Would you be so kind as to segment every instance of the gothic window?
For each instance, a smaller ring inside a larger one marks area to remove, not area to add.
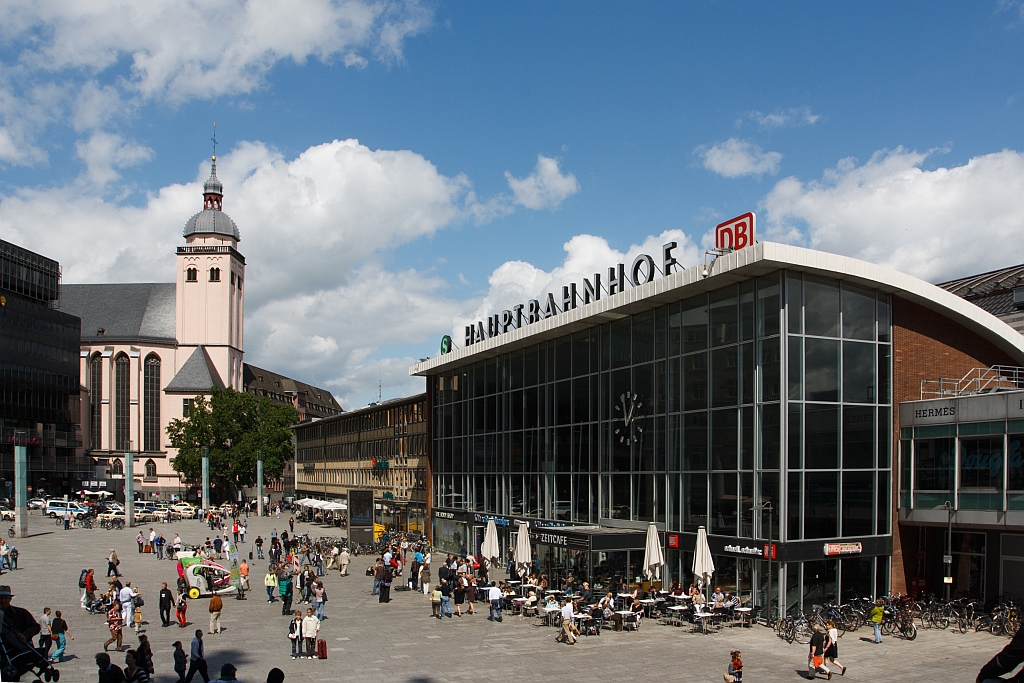
[[[89,364],[90,419],[90,448],[96,450],[101,449],[102,407],[102,376],[103,362],[100,354],[96,353],[91,358]]]
[[[197,282],[197,269],[193,267],[186,268],[186,282]]]
[[[214,268],[210,268],[209,273],[209,282],[220,282],[220,269],[215,267]]]
[[[195,400],[191,398],[183,398],[183,410],[182,414],[183,418],[188,418],[190,415],[192,406]]]
[[[114,460],[111,464],[111,475],[123,475],[124,471],[122,462],[118,459],[119,460]]]
[[[156,464],[153,459],[148,459],[145,464],[145,478],[150,479],[155,479],[157,476],[157,469]]]
[[[128,450],[130,446],[130,359],[122,352],[115,360],[114,399],[114,435],[113,448],[119,450]]]
[[[145,359],[144,371],[144,450],[151,452],[160,451],[160,400],[161,362],[158,356],[151,354]]]

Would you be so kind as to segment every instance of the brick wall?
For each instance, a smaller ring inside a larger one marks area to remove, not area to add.
[[[900,401],[920,400],[920,380],[942,377],[961,378],[974,368],[991,366],[996,364],[1019,365],[1017,361],[980,336],[940,314],[894,295],[893,300],[893,405],[897,406]],[[893,462],[893,539],[894,543],[891,580],[893,592],[908,593],[909,578],[915,573],[918,535],[915,527],[901,527],[896,523],[898,502],[898,463]],[[893,445],[899,445],[898,406],[893,415]]]

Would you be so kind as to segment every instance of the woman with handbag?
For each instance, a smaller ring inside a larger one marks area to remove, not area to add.
[[[51,657],[51,662],[56,663],[61,662],[67,645],[67,638],[74,639],[73,635],[69,631],[67,622],[63,619],[61,611],[57,609],[55,616],[50,625],[51,639],[58,645],[57,649]]]
[[[301,610],[297,610],[294,615],[294,619],[290,621],[289,626],[288,637],[291,642],[291,657],[293,660],[300,656],[304,656],[302,634],[303,614]]]
[[[725,683],[742,683],[742,668],[743,666],[740,651],[732,651],[730,654],[731,660],[726,673],[724,675],[724,679]]]

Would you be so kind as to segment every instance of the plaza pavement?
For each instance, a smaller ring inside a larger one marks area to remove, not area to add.
[[[329,657],[324,661],[291,660],[287,635],[288,618],[280,614],[280,602],[268,606],[262,583],[266,562],[253,561],[250,579],[253,589],[246,601],[224,599],[223,634],[205,636],[209,672],[215,680],[224,661],[236,664],[240,682],[262,683],[271,667],[281,667],[288,681],[386,681],[390,683],[452,683],[456,681],[721,681],[732,649],[742,649],[746,681],[800,681],[806,666],[806,645],[783,643],[768,628],[728,629],[705,636],[648,622],[637,632],[603,632],[600,637],[581,638],[575,647],[553,642],[556,631],[507,614],[502,624],[489,622],[480,602],[477,616],[431,619],[429,601],[420,593],[393,591],[391,604],[381,605],[370,593],[372,580],[363,575],[371,558],[355,557],[348,578],[329,572],[325,582],[329,597],[321,635],[328,643]],[[44,606],[62,610],[75,637],[67,650],[72,659],[60,665],[62,682],[96,681],[93,657],[108,636],[104,618],[81,610],[77,582],[81,568],[95,567],[98,584],[105,587],[106,553],[112,546],[120,554],[122,574],[143,592],[145,628],[155,652],[156,683],[177,681],[172,669],[172,642],[181,639],[187,652],[195,628],[208,629],[207,600],[189,601],[189,628],[160,627],[157,594],[163,580],[173,588],[177,576],[174,563],[136,552],[135,530],[60,529],[37,512],[30,515],[30,539],[14,539],[20,553],[20,569],[0,579],[13,587],[14,603],[38,616]],[[989,634],[922,631],[914,643],[887,636],[882,646],[869,642],[869,628],[842,637],[839,659],[849,667],[844,681],[973,681],[981,665],[1009,641]],[[169,541],[177,530],[186,543],[201,542],[209,535],[208,527],[195,520],[159,526]],[[283,532],[288,521],[250,517],[245,554],[258,533],[267,539],[272,526]],[[315,538],[331,532],[316,525],[295,525]],[[138,644],[134,634],[126,627],[124,644]],[[120,666],[124,656],[113,655]]]

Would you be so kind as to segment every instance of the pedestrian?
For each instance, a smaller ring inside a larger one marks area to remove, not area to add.
[[[125,679],[127,683],[150,683],[150,679],[148,674],[143,667],[140,666],[138,661],[137,652],[133,650],[129,650],[125,656]]]
[[[135,634],[139,634],[142,630],[142,608],[144,604],[143,598],[139,594],[137,588],[133,593],[132,605],[134,606],[133,611]]]
[[[883,600],[877,599],[873,608],[871,609],[869,617],[874,631],[874,642],[879,645],[882,641],[881,634],[881,625],[884,614]]]
[[[1011,678],[1002,678],[1003,675],[1009,674],[1024,661],[1024,629],[1018,629],[1010,642],[1003,649],[981,668],[976,678],[977,683],[1001,683],[1005,681],[1020,680],[1020,674]]]
[[[136,649],[136,658],[139,665],[151,676],[155,674],[155,669],[153,659],[153,654],[151,645],[146,635],[139,635],[139,645]]]
[[[731,660],[724,678],[726,683],[742,683],[742,667],[741,652],[737,650],[730,653]]]
[[[118,568],[117,568],[120,562],[118,557],[114,549],[110,549],[108,555],[108,565],[107,576],[119,577],[120,575]]]
[[[274,570],[274,566],[271,565],[265,577],[265,585],[268,598],[268,603],[274,602],[274,590],[278,584],[277,576]]]
[[[468,613],[471,615],[475,615],[474,603],[477,598],[477,588],[476,579],[471,576],[467,579],[463,579],[466,581],[466,599],[468,606]]]
[[[236,677],[237,669],[232,663],[224,663],[221,668],[220,678],[213,683],[231,683],[237,681]]]
[[[440,585],[436,585],[431,594],[432,616],[440,620],[441,616],[440,610],[442,595]],[[425,588],[428,584],[424,584]]]
[[[123,670],[117,665],[112,663],[109,654],[104,652],[95,654],[95,662],[98,668],[98,683],[124,683],[126,680]]]
[[[384,566],[381,559],[377,559],[375,565],[373,572],[373,576],[374,580],[371,595],[380,595],[380,585],[383,578],[384,570]]]
[[[208,669],[205,657],[205,649],[203,641],[203,633],[201,629],[197,629],[191,645],[190,656],[190,664],[188,672],[185,678],[185,683],[190,683],[197,671],[205,683],[209,683]]]
[[[268,672],[266,683],[284,683],[285,676],[282,670],[275,667]]]
[[[339,576],[349,576],[348,568],[351,560],[351,556],[347,546],[340,550],[338,557],[339,559]]]
[[[810,638],[808,656],[808,673],[807,678],[812,679],[816,678],[818,672],[824,673],[829,681],[832,677],[832,671],[824,666],[825,635],[821,630],[820,626],[816,624],[813,627],[813,632]]]
[[[178,683],[184,683],[187,666],[187,656],[184,652],[181,641],[176,641],[172,644],[174,648],[173,657],[174,664],[173,669],[178,675]]]
[[[187,612],[187,600],[185,594],[179,595],[176,607],[176,616],[179,624],[179,628],[184,628],[187,624],[186,618]]]
[[[256,551],[257,555],[257,559],[264,559],[263,548],[264,541],[261,536],[258,535],[255,541]]]
[[[576,640],[573,634],[574,628],[572,620],[573,618],[573,605],[571,600],[563,599],[561,605],[561,625],[562,629],[558,636],[555,637],[556,642],[561,642],[563,638],[571,645],[575,644]]]
[[[423,590],[424,595],[429,594],[431,582],[431,571],[429,562],[425,561],[421,567],[419,580]]]
[[[278,593],[282,600],[282,615],[286,615],[291,613],[291,609],[293,596],[293,586],[292,575],[288,569],[283,569],[278,577]]]
[[[393,578],[393,569],[389,566],[384,566],[382,576],[380,587],[380,592],[379,603],[390,603],[390,591]]]
[[[296,610],[294,617],[290,622],[289,627],[288,636],[291,642],[291,657],[293,660],[299,657],[303,656],[303,648],[302,629],[303,615],[301,610]]]
[[[464,583],[465,579],[464,575],[456,577],[453,589],[453,593],[456,615],[461,618],[462,614],[461,610],[462,606],[465,602],[466,594],[466,589]]]
[[[115,599],[107,613],[107,624],[111,637],[102,645],[105,652],[108,646],[116,641],[116,648],[119,652],[123,643],[123,635],[122,631],[124,622],[120,603]]]
[[[136,537],[137,545],[138,545],[138,549],[139,555],[143,553],[145,542],[145,538],[141,530],[140,530]]]
[[[824,655],[827,665],[830,670],[834,666],[839,666],[841,670],[839,675],[845,675],[846,668],[842,663],[837,660],[838,654],[838,643],[839,635],[838,630],[833,620],[826,621],[827,631],[826,645]]]
[[[242,558],[239,568],[240,580],[239,598],[244,600],[244,593],[250,590],[249,579],[249,566],[245,558]]]
[[[289,520],[289,526],[292,533],[293,535],[294,533],[294,517],[290,517]]]
[[[157,535],[154,529],[150,527],[148,537],[148,543],[151,554],[156,555],[156,543]]]
[[[94,576],[94,569],[90,568],[87,572],[85,577],[84,598],[84,602],[83,607],[89,608],[96,600],[95,594],[97,587]]]
[[[324,606],[326,595],[326,591],[322,582],[317,581],[313,583],[310,602],[318,619],[323,621],[324,615]]]
[[[157,536],[155,540],[155,545],[154,550],[155,550],[157,559],[161,560],[164,559],[164,549],[166,545],[166,539],[161,531]]]
[[[243,543],[245,542],[245,535],[247,531],[247,521],[243,521],[240,526],[239,530],[240,536],[240,542]]]
[[[134,592],[131,587],[131,581],[126,581],[124,586],[118,591],[118,599],[122,607],[122,625],[127,626],[133,622],[133,614]]]
[[[169,590],[166,581],[161,586],[158,603],[161,622],[163,627],[170,627],[171,613],[171,609],[174,603],[174,594]]]
[[[502,621],[501,610],[501,604],[502,596],[501,591],[493,580],[490,585],[488,598],[490,602],[490,613],[488,619],[492,621],[496,621],[500,623]]]
[[[41,628],[39,638],[39,646],[38,648],[43,656],[47,657],[53,641],[51,627],[52,619],[50,615],[51,611],[49,607],[44,607],[43,612],[39,620],[39,624]]]
[[[51,658],[51,662],[56,663],[61,662],[67,646],[67,639],[75,640],[73,636],[70,632],[67,623],[62,617],[62,612],[57,610],[50,626],[52,636],[56,636],[57,648]]]
[[[63,527],[66,531],[70,528],[71,514],[69,510],[65,510],[63,517]]]
[[[316,651],[317,637],[320,627],[320,620],[315,617],[312,609],[307,609],[307,613],[302,622],[302,633],[306,648],[306,657],[312,659],[316,658]]]
[[[238,521],[239,520],[235,519],[232,525],[233,541],[237,544],[239,541],[240,526]]]
[[[210,623],[209,630],[211,634],[219,634],[221,630],[220,625],[221,614],[223,607],[223,602],[221,598],[218,594],[214,593],[210,599],[209,604]]]

